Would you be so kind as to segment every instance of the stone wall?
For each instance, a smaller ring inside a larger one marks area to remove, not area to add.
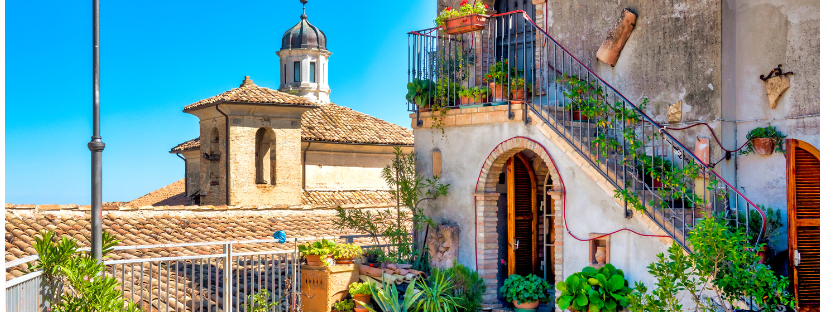
[[[222,205],[226,203],[225,178],[225,160],[226,150],[225,139],[226,135],[225,130],[225,117],[219,118],[200,119],[200,130],[201,146],[200,151],[201,155],[205,153],[212,154],[213,151],[217,151],[220,156],[220,160],[214,160],[202,159],[200,162],[200,183],[201,195],[205,195],[200,202],[204,205]],[[219,138],[217,143],[212,143],[212,132],[215,128]],[[213,168],[216,168],[216,178],[212,178]]]

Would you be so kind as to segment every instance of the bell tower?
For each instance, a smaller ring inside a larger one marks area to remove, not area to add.
[[[309,0],[300,0],[303,5],[303,11],[300,22],[285,32],[282,38],[282,48],[276,53],[280,58],[280,84],[279,91],[300,96],[317,103],[330,103],[329,95],[331,91],[328,82],[328,59],[332,53],[326,49],[326,37],[323,32],[308,21],[305,11],[305,5]]]

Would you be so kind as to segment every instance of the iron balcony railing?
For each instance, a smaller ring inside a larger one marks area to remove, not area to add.
[[[643,105],[636,105],[580,61],[534,23],[524,11],[490,15],[483,30],[451,36],[438,27],[408,32],[408,88],[424,86],[424,90],[408,94],[408,111],[417,112],[415,121],[419,127],[423,122],[418,112],[431,111],[433,118],[442,118],[447,110],[474,106],[507,105],[509,120],[514,117],[510,103],[526,105],[522,122],[528,123],[538,117],[565,140],[617,189],[617,196],[625,202],[624,213],[627,218],[632,216],[631,206],[640,209],[688,251],[687,237],[698,219],[713,213],[725,219],[728,224],[749,234],[751,245],[756,245],[765,230],[765,216],[759,208],[716,172],[708,159],[700,159],[685,144],[670,133],[671,129],[656,122],[642,110]],[[762,226],[750,230],[750,212],[762,216]]]
[[[136,257],[129,259],[104,261],[107,271],[103,274],[110,274],[120,282],[124,298],[133,302],[143,311],[189,311],[193,312],[208,311],[248,311],[249,299],[264,289],[269,292],[268,302],[278,302],[274,311],[297,311],[301,293],[300,278],[301,266],[299,253],[295,248],[296,244],[324,239],[341,240],[352,244],[356,238],[365,238],[369,235],[350,235],[344,236],[293,238],[287,239],[286,244],[292,244],[295,250],[270,250],[246,252],[237,252],[237,250],[268,249],[280,240],[275,239],[127,246],[114,247],[114,253],[145,253],[149,251],[159,254],[170,254],[163,257]],[[24,312],[48,310],[47,293],[53,291],[46,284],[40,270],[6,281],[6,311],[17,311]],[[6,263],[6,268],[18,267],[38,260],[37,254]],[[181,249],[196,250],[200,255],[170,256]],[[365,245],[363,249],[378,248],[390,250],[390,245]]]

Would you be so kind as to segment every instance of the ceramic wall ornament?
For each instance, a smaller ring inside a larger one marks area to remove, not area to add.
[[[618,60],[621,52],[626,42],[635,26],[637,15],[628,9],[624,9],[621,14],[619,22],[610,30],[606,38],[596,53],[596,57],[603,62],[614,67]]]
[[[672,123],[679,123],[682,119],[682,101],[678,101],[668,107],[667,118],[667,122],[671,124]]]
[[[768,76],[762,75],[761,74],[760,79],[766,82],[766,89],[769,102],[771,109],[775,109],[777,104],[776,102],[780,95],[787,90],[790,86],[790,79],[786,76],[794,72],[789,72],[783,73],[782,68],[782,64],[779,64],[776,68],[771,71]]]

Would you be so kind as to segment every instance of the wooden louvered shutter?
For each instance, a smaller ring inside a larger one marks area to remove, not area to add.
[[[527,160],[520,154],[516,154],[508,160],[507,167],[508,209],[507,217],[508,223],[508,275],[517,274],[525,276],[535,272],[536,264],[536,237],[537,232],[536,213],[536,201],[537,197],[535,176]]]
[[[791,269],[798,306],[804,311],[820,309],[820,151],[805,142],[788,138],[786,142],[787,148],[787,164],[789,251]],[[796,254],[800,260],[796,262]]]

